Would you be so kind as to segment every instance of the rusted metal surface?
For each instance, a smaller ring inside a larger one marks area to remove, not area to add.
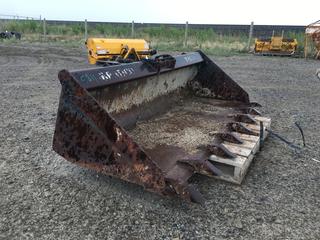
[[[319,20],[307,26],[306,29],[305,34],[306,32],[306,36],[310,37],[314,43],[317,50],[316,56],[315,57],[316,59],[320,59],[320,20]],[[305,43],[305,48],[307,47]],[[306,40],[307,42],[307,39]]]
[[[202,203],[204,198],[189,182],[190,177],[195,174],[203,174],[209,176],[215,176],[222,173],[218,166],[213,165],[209,158],[213,154],[226,158],[234,159],[236,155],[228,150],[221,142],[226,142],[242,144],[242,140],[231,132],[245,133],[251,135],[260,134],[247,128],[245,124],[258,124],[251,116],[259,114],[250,103],[248,94],[221,69],[200,51],[175,57],[175,66],[158,69],[151,68],[146,64],[141,62],[70,72],[64,70],[59,73],[59,77],[62,87],[53,143],[53,149],[67,160],[84,167],[131,182],[141,185],[147,190],[164,195],[177,196],[190,201]]]
[[[249,96],[247,92],[246,92],[235,82],[219,67],[204,54],[200,52],[204,62],[200,67],[196,79],[200,84],[202,88],[206,88],[210,90],[213,94],[210,96],[217,98],[227,100],[239,101],[245,103],[249,103]]]
[[[310,35],[314,41],[316,41],[319,45],[320,41],[320,20],[311,24],[306,27],[306,34]]]

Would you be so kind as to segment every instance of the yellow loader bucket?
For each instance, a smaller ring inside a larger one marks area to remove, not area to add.
[[[249,164],[254,154],[264,138],[269,123],[252,107],[259,105],[250,103],[248,94],[221,69],[203,53],[199,51],[173,57],[169,55],[159,56],[143,61],[84,70],[71,71],[63,70],[58,74],[62,87],[53,142],[53,149],[66,159],[81,166],[143,186],[146,190],[169,196],[177,196],[190,201],[202,203],[204,199],[198,190],[188,180],[196,173],[226,179],[232,179],[233,173],[229,174],[230,166],[239,168],[240,164]],[[245,175],[245,171],[238,174]]]

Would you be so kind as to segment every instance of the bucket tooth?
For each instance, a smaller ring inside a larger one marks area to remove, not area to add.
[[[235,121],[240,122],[251,124],[258,124],[258,122],[252,117],[248,114],[236,114],[234,117]]]
[[[212,143],[214,144],[207,145],[207,149],[211,155],[212,154],[222,157],[227,158],[236,158],[236,155],[228,150],[226,147],[221,144],[220,144]]]
[[[202,174],[207,174],[219,176],[222,175],[222,172],[211,163],[210,162],[209,160],[205,159],[182,159],[177,162],[181,163],[186,164],[192,167],[195,173],[196,172]]]
[[[242,111],[246,114],[261,116],[263,115],[256,109],[252,107],[247,107],[249,108],[243,108]]]
[[[197,203],[203,205],[205,202],[205,200],[202,195],[193,185],[189,184],[187,187],[187,189],[190,195],[190,200],[195,203]]]
[[[253,107],[262,107],[262,105],[256,102],[250,102],[250,106]]]
[[[173,192],[182,198],[195,203],[203,204],[205,201],[201,193],[192,185],[187,182],[182,182],[181,180],[174,178],[166,178],[166,181],[170,187],[171,188],[171,194],[167,194],[169,195],[173,194],[172,193]]]
[[[219,139],[221,141],[225,141],[238,144],[242,144],[243,142],[243,140],[234,134],[230,132],[226,132],[222,133],[217,133],[213,136]]]
[[[235,131],[241,133],[250,135],[259,136],[259,132],[256,132],[246,127],[243,123],[237,122],[230,122],[232,123],[228,123],[228,127],[230,131]]]

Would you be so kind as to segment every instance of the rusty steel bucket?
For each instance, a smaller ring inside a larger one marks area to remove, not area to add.
[[[226,175],[225,164],[218,164],[216,159],[234,162],[243,159],[235,149],[242,145],[250,150],[248,156],[254,152],[249,149],[256,146],[244,144],[245,139],[240,136],[249,136],[263,141],[263,123],[259,121],[259,112],[252,107],[258,105],[250,103],[248,94],[221,69],[202,52],[198,51],[173,57],[168,61],[146,61],[73,71],[61,70],[59,76],[62,87],[53,142],[53,149],[67,160],[84,167],[143,186],[146,190],[169,196],[177,196],[195,202],[203,203],[203,197],[195,187],[188,182],[191,176],[196,173],[212,176],[222,176]],[[231,145],[235,148],[226,147]]]

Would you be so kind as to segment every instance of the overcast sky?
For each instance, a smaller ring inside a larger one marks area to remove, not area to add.
[[[158,0],[154,1],[140,0],[89,0],[85,1],[77,0],[56,0],[52,1],[28,0],[0,0],[0,15],[4,14],[37,17],[41,16],[47,19],[66,20],[79,20],[88,19],[88,21],[100,21],[129,22],[133,21],[138,22],[175,23],[183,23],[188,20],[191,23],[216,24],[248,24],[253,21],[257,24],[299,25],[306,25],[320,19],[320,0],[306,0],[302,1],[294,0],[224,0],[213,1],[207,0]]]

